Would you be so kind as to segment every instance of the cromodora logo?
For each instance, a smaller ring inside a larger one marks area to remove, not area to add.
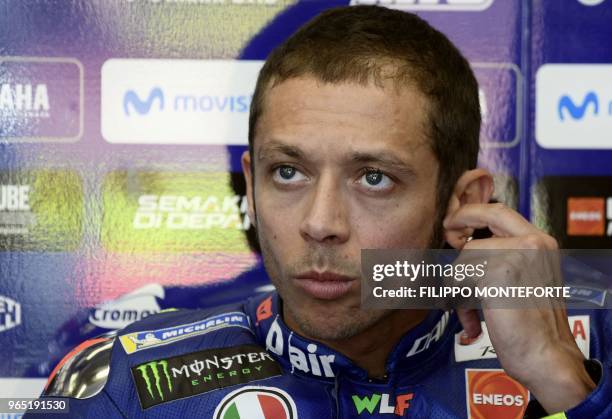
[[[140,373],[146,385],[147,390],[152,399],[158,398],[163,402],[165,398],[164,394],[166,391],[172,392],[173,388],[168,367],[168,362],[165,360],[160,360],[158,361],[154,361],[141,365],[136,368]],[[168,391],[164,386],[166,382]]]

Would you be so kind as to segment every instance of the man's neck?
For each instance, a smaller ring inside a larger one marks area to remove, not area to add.
[[[323,340],[315,339],[347,357],[357,365],[367,371],[370,378],[384,379],[387,373],[386,368],[386,362],[391,352],[405,334],[416,326],[426,318],[429,312],[425,310],[394,310],[387,316],[383,318],[377,323],[360,333],[347,339],[337,340]],[[288,319],[284,312],[283,315],[289,327],[304,337],[312,339]]]

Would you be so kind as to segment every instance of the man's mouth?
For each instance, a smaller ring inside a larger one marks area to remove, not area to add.
[[[323,272],[309,271],[295,276],[295,284],[309,295],[317,299],[332,300],[340,298],[346,295],[350,292],[351,288],[358,278],[348,276],[327,271]]]

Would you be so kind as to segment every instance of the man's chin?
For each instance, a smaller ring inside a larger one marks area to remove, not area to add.
[[[290,316],[288,323],[295,331],[311,339],[325,341],[345,340],[353,337],[365,331],[384,316],[373,316],[369,313],[358,310],[350,310],[339,312],[337,305],[335,311],[319,310],[315,307],[307,307],[295,309],[289,307],[285,314]]]

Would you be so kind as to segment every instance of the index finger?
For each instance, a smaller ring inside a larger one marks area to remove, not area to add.
[[[537,233],[541,233],[538,229],[527,221],[524,217],[514,210],[502,204],[495,203],[493,204],[465,204],[444,220],[444,227],[449,229],[472,228],[476,229],[481,228],[488,227],[495,236],[502,237],[514,237]]]

